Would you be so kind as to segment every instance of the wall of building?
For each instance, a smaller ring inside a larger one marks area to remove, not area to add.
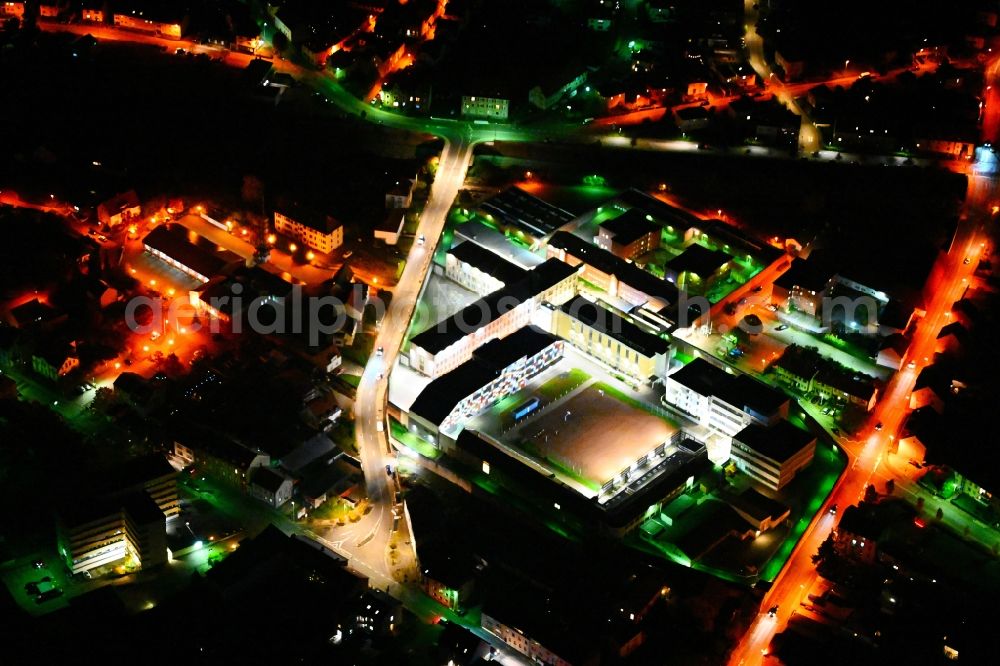
[[[490,118],[500,120],[507,120],[509,112],[509,100],[501,98],[496,98],[472,96],[463,96],[462,100],[461,115],[467,117]]]
[[[277,232],[295,238],[311,248],[324,253],[329,253],[343,245],[343,225],[339,226],[330,233],[326,234],[298,222],[276,211],[274,215],[275,228]]]

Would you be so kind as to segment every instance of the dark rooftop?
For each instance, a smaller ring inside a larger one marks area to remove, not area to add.
[[[777,413],[788,402],[788,398],[782,392],[772,388],[755,379],[749,375],[741,374],[734,376],[730,376],[731,380],[716,393],[718,397],[724,399],[730,404],[756,413],[768,417]]]
[[[701,220],[685,210],[675,207],[640,190],[632,188],[615,197],[618,201],[634,209],[638,209],[662,222],[685,230],[702,224]]]
[[[568,232],[560,231],[555,233],[549,241],[549,245],[562,250],[593,267],[609,275],[614,275],[623,283],[652,297],[656,297],[671,304],[678,300],[679,292],[676,286],[641,269],[635,265]]]
[[[792,261],[790,268],[774,280],[774,285],[789,291],[795,287],[815,292],[819,292],[825,288],[827,283],[832,276],[821,269],[816,264],[797,258]]]
[[[505,284],[509,284],[525,276],[526,271],[495,253],[477,243],[466,241],[451,248],[448,253],[460,261],[468,264],[480,271],[490,275]]]
[[[460,401],[495,379],[499,375],[498,371],[487,366],[474,358],[458,366],[446,374],[431,381],[421,392],[411,406],[410,412],[415,414],[434,424],[440,425]]]
[[[667,262],[667,269],[679,273],[691,273],[703,277],[707,277],[715,274],[730,260],[730,256],[720,251],[710,250],[698,244],[692,244],[679,255]]]
[[[727,384],[732,380],[732,375],[715,365],[701,358],[696,358],[672,374],[668,378],[704,396],[709,396],[717,394]]]
[[[505,369],[522,358],[537,354],[560,339],[532,326],[527,326],[504,338],[492,340],[474,352],[473,358],[455,368],[448,373],[435,379],[426,386],[411,406],[410,411],[433,423],[440,424],[458,402],[495,379]]]
[[[227,266],[241,262],[240,257],[226,250],[219,251],[215,245],[179,225],[164,225],[156,228],[148,234],[143,241],[146,248],[158,251],[205,277],[209,278],[222,272]]]
[[[658,234],[661,228],[659,225],[647,219],[647,213],[639,208],[633,208],[620,215],[601,224],[601,229],[605,229],[611,233],[616,243],[627,245],[651,233]]]
[[[272,494],[276,493],[284,482],[286,478],[269,468],[261,466],[256,468],[251,477],[251,483],[264,489]]]
[[[481,347],[473,353],[473,357],[483,364],[496,370],[501,371],[521,359],[532,356],[542,351],[560,340],[559,336],[554,336],[539,328],[531,325],[522,328],[501,339],[492,340]]]
[[[542,237],[553,233],[560,227],[574,219],[574,215],[568,211],[552,205],[526,192],[519,187],[513,186],[484,202],[480,207],[480,211],[491,216],[501,224],[509,224],[521,229],[535,237]]]
[[[57,309],[34,298],[14,308],[12,308],[10,312],[16,326],[20,328],[38,323],[43,323],[57,318],[62,315]]]
[[[574,274],[577,269],[553,257],[526,273],[522,279],[508,285],[476,301],[449,318],[432,326],[411,339],[411,343],[433,354],[440,352],[469,334],[483,327],[517,306]]]
[[[786,420],[782,419],[772,426],[768,427],[757,424],[751,424],[735,435],[733,439],[751,448],[758,453],[779,463],[784,462],[798,453],[816,439],[814,435],[795,426]]]
[[[838,526],[840,530],[872,540],[877,540],[883,533],[883,525],[877,518],[872,507],[866,507],[853,505],[846,508],[841,516]]]

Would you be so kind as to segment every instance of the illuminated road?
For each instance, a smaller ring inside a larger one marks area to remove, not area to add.
[[[373,354],[364,370],[358,389],[355,407],[357,447],[360,452],[368,496],[373,506],[372,511],[351,528],[350,537],[345,539],[337,533],[348,528],[332,528],[323,536],[328,542],[340,541],[337,550],[363,562],[367,567],[360,570],[367,575],[377,574],[372,582],[383,587],[394,578],[393,569],[386,560],[394,519],[395,478],[387,473],[386,465],[395,471],[396,461],[389,444],[385,413],[389,376],[399,352],[433,259],[434,250],[443,231],[448,212],[463,183],[472,154],[472,143],[460,138],[446,143],[428,202],[420,218],[417,235],[426,238],[424,245],[418,242],[413,244],[401,278],[393,291],[392,301],[380,325],[375,345],[383,350],[382,354]],[[405,543],[409,527],[401,518],[399,528],[404,535],[398,551]],[[405,561],[413,561],[412,552],[399,555]],[[383,431],[378,430],[378,423],[383,423]]]
[[[791,111],[802,118],[799,139],[800,150],[809,153],[819,150],[822,146],[820,134],[815,125],[797,102],[794,95],[774,73],[767,62],[764,51],[764,40],[756,31],[758,17],[757,0],[745,0],[745,30],[744,39],[749,62],[768,90]]]
[[[880,468],[893,439],[898,436],[908,411],[908,400],[915,380],[921,369],[932,360],[938,332],[947,322],[952,304],[963,296],[978,262],[985,238],[981,232],[982,227],[991,217],[998,195],[996,176],[972,172],[970,176],[966,199],[957,230],[947,254],[943,254],[931,275],[927,291],[930,295],[925,316],[918,321],[902,370],[897,373],[885,389],[859,442],[841,441],[849,459],[850,465],[805,533],[761,605],[762,611],[731,656],[730,666],[762,664],[774,634],[781,632],[818,576],[812,558],[835,524],[835,518],[827,512],[834,503],[841,509],[858,502],[862,497],[866,486],[887,474],[894,479],[895,471],[889,465]],[[995,63],[988,70],[989,79],[994,87],[1000,69]],[[779,608],[776,618],[770,618],[765,611],[776,604]],[[883,423],[881,431],[874,430],[874,423]],[[911,360],[914,368],[906,367]],[[993,132],[1000,124],[994,123]]]

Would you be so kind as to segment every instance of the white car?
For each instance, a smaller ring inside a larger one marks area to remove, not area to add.
[[[383,357],[384,350],[382,346],[378,346],[376,351],[376,355],[379,357]]]
[[[422,233],[417,239],[418,245],[424,245],[425,241],[425,237]]]

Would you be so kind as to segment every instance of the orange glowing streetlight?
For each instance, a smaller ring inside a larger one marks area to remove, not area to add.
[[[306,257],[308,261],[313,261],[315,258],[315,253],[311,250],[306,253]]]
[[[298,250],[297,245],[294,243],[290,243],[289,246],[289,251],[294,253]]]
[[[266,239],[268,244],[273,245],[276,243],[277,238],[275,234],[269,234]]]
[[[147,345],[143,345],[143,351],[148,353],[150,349],[151,348]]]
[[[156,286],[157,284],[157,283],[156,279],[151,279],[150,281],[150,285],[152,286]]]

